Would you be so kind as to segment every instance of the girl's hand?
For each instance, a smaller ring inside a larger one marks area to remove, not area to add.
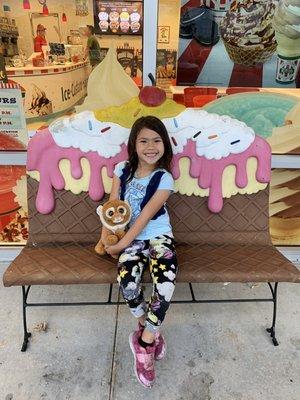
[[[122,245],[121,247],[119,243],[115,244],[117,245],[106,245],[105,248],[106,252],[112,256],[112,257],[117,259],[119,255],[119,254],[124,248]]]

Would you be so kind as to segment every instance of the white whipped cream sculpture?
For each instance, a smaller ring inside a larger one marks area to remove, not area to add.
[[[189,139],[196,142],[196,152],[198,156],[203,156],[208,159],[214,159],[218,160],[231,154],[237,154],[242,152],[248,148],[255,139],[255,134],[252,128],[248,127],[245,123],[229,117],[215,114],[210,114],[204,110],[192,109],[186,109],[176,117],[163,120],[172,141],[174,154],[182,153],[184,147]]]
[[[203,156],[208,159],[214,159],[218,160],[231,154],[237,154],[244,151],[253,143],[255,136],[254,130],[242,122],[227,116],[220,116],[216,114],[210,114],[203,110],[191,109],[187,109],[175,117],[162,120],[165,125],[170,136],[174,154],[181,153],[186,145],[189,139],[196,143],[196,152],[198,156]],[[56,121],[48,127],[56,144],[61,147],[66,148],[77,148],[84,152],[95,151],[101,156],[107,158],[113,157],[120,152],[122,143],[126,144],[129,136],[130,130],[112,122],[102,122],[96,119],[93,112],[89,111],[85,111],[71,117]]]
[[[117,124],[109,122],[102,122],[96,119],[92,111],[84,111],[71,117],[55,121],[48,127],[56,144],[61,147],[66,148],[74,147],[81,150],[82,152],[95,151],[101,156],[105,158],[113,157],[121,151],[121,145],[128,142],[129,130]]]

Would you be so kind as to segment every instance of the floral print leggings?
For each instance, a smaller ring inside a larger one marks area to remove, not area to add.
[[[147,240],[136,240],[132,242],[130,246],[123,251],[119,257],[118,270],[118,281],[124,298],[134,316],[138,318],[146,314],[146,320],[145,325],[147,330],[155,333],[161,324],[169,307],[170,301],[175,288],[175,281],[178,268],[176,255],[173,238],[167,235],[162,235],[153,239]],[[152,295],[148,307],[144,299],[141,281],[143,273],[149,264],[153,285]]]

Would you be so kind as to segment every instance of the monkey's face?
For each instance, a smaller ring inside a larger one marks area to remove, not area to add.
[[[111,226],[122,225],[128,223],[131,217],[131,210],[128,204],[127,203],[120,200],[113,200],[107,202],[103,204],[102,213],[103,218],[106,223]]]

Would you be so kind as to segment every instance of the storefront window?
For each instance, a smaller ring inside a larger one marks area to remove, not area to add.
[[[177,84],[186,86],[195,85],[214,85],[220,87],[263,87],[294,88],[300,86],[299,57],[300,32],[297,28],[300,20],[299,11],[296,6],[286,5],[284,1],[274,0],[264,2],[256,0],[181,0]]]
[[[291,27],[292,39],[283,33],[285,26],[277,15],[293,14],[293,25],[299,25],[299,17],[292,6],[286,11],[282,1],[261,2],[256,0],[228,1],[182,0],[124,1],[85,0],[47,1],[39,2],[29,0],[30,8],[24,8],[23,1],[6,0],[5,5],[0,1],[0,80],[4,82],[0,84],[1,117],[0,122],[0,150],[26,154],[28,139],[46,129],[54,121],[84,110],[103,110],[119,101],[124,105],[130,98],[138,97],[139,89],[143,84],[143,75],[155,69],[155,51],[156,55],[156,84],[167,92],[167,96],[187,107],[200,107],[209,112],[228,116],[242,121],[267,140],[275,155],[300,154],[299,139],[299,88],[300,83],[299,54],[299,32]],[[27,233],[27,200],[19,195],[26,179],[24,166],[0,165],[0,190],[6,205],[1,214],[0,234],[3,242],[24,243]],[[297,225],[299,217],[297,205],[297,183],[300,177],[287,170],[273,173],[272,218],[271,229],[281,229],[280,237],[271,234],[277,244],[283,244],[284,230],[288,223],[287,218]],[[109,67],[95,79],[94,96],[102,104],[90,102],[89,107],[79,109],[87,98],[88,81],[93,68],[99,68],[110,48],[115,48],[116,65],[120,68],[117,73]],[[244,22],[252,22],[252,14],[260,16],[260,26],[255,18],[253,29],[252,45],[246,37]],[[121,74],[132,86],[126,99],[121,98]],[[283,193],[282,185],[286,182],[284,200],[277,199],[277,193]],[[151,33],[146,36],[145,20],[151,16],[153,20],[146,26]],[[297,231],[292,244],[300,244]],[[141,111],[137,106],[133,113],[134,118]],[[153,65],[147,65],[146,57],[151,58]],[[157,35],[156,50],[151,47]],[[158,3],[158,19],[156,28],[156,7]],[[93,44],[87,52],[88,40]],[[148,45],[142,46],[147,36]],[[114,94],[109,103],[105,101]],[[238,14],[243,7],[242,17]],[[3,231],[7,224],[9,230]]]

